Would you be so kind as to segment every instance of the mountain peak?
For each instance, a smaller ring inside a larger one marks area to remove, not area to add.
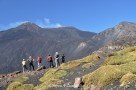
[[[31,30],[29,31],[38,30],[42,28],[40,27],[36,24],[32,22],[26,22],[22,24],[15,28],[18,28],[16,29],[27,30]]]
[[[123,21],[118,24],[120,25],[126,25],[130,24],[134,24],[136,23],[125,21]]]
[[[29,21],[24,23],[21,25],[37,25],[35,23],[31,22],[30,23]]]
[[[115,29],[120,30],[133,30],[133,27],[135,30],[136,26],[136,23],[125,21],[121,22],[115,27]]]

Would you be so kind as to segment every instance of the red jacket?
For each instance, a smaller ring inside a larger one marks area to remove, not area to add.
[[[40,63],[42,62],[42,58],[40,57],[39,56],[37,60],[39,64]]]
[[[52,61],[52,59],[53,61],[52,56],[48,56],[47,59],[48,62]]]

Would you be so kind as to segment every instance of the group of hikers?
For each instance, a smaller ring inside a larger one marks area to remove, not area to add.
[[[53,58],[51,55],[48,55],[46,59],[49,64],[50,68],[57,67],[60,65],[60,60],[61,58],[61,63],[64,63],[65,61],[65,55],[63,54],[62,53],[61,57],[57,51],[54,56]],[[29,57],[26,61],[24,58],[22,62],[23,72],[25,72],[25,70],[28,70],[27,66],[27,62],[30,70],[35,70],[34,63],[35,59],[31,56],[29,56]],[[38,56],[37,59],[38,68],[40,68],[42,65],[43,58],[40,56]],[[55,62],[55,67],[54,65]]]

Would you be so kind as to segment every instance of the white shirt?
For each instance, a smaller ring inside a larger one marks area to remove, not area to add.
[[[22,65],[26,65],[26,61],[22,61]]]

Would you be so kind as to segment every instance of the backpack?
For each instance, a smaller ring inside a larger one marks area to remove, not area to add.
[[[56,58],[59,58],[59,55],[56,55]]]
[[[42,62],[42,58],[40,56],[38,59],[39,64],[40,63]]]
[[[52,61],[52,57],[50,56],[48,56],[47,59],[47,61]]]

